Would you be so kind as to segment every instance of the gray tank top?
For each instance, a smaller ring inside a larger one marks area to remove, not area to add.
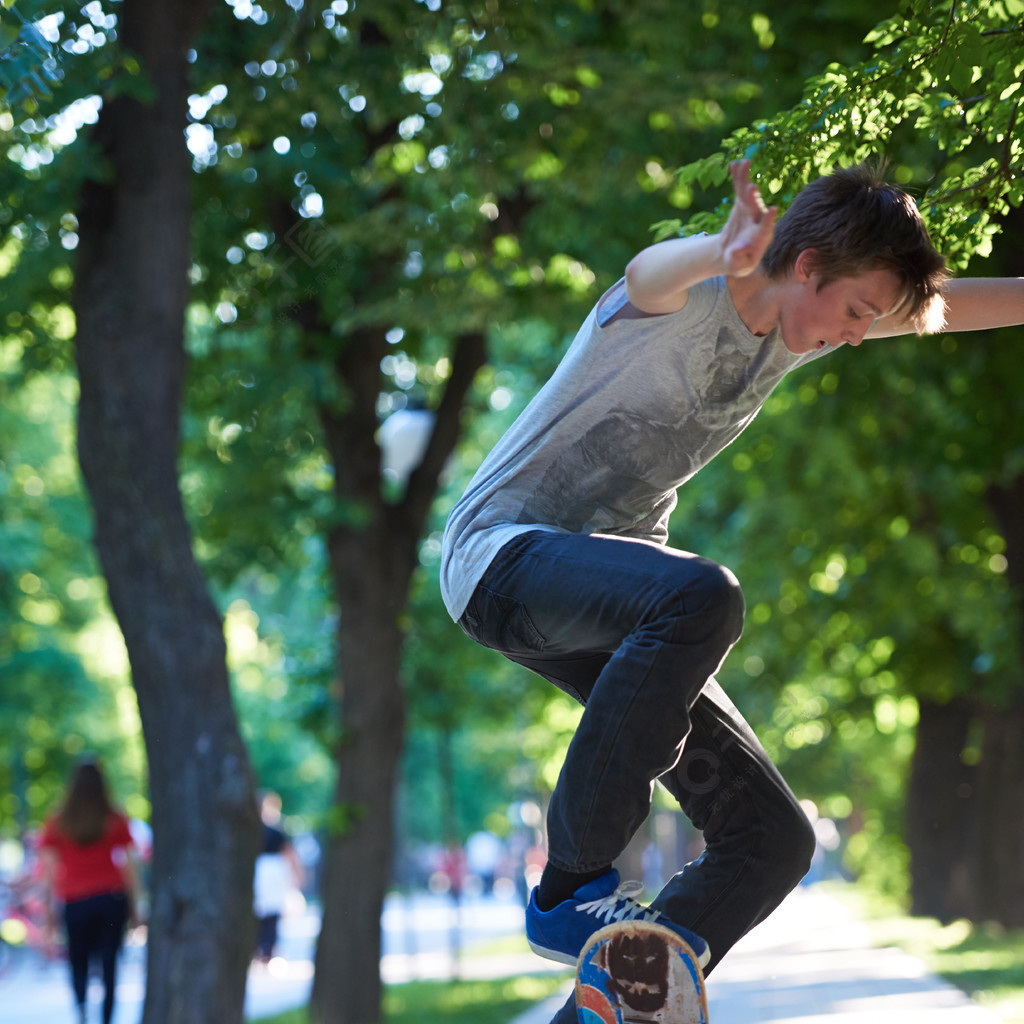
[[[487,456],[447,521],[442,552],[441,591],[448,611],[457,621],[496,551],[518,534],[539,528],[565,532],[611,534],[665,543],[677,489],[744,430],[785,373],[824,353],[817,351],[801,356],[788,352],[777,329],[762,338],[751,333],[737,314],[724,277],[716,277],[691,288],[686,306],[675,314],[646,316],[627,301],[624,279],[610,289],[591,312],[553,375]]]

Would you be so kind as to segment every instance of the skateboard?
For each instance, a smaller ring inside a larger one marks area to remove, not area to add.
[[[693,950],[668,927],[647,921],[624,921],[604,927],[592,936],[578,958],[575,992],[579,1024],[709,1024],[703,974]]]

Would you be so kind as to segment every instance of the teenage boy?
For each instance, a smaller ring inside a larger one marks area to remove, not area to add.
[[[803,189],[776,226],[776,209],[766,207],[744,161],[730,167],[736,202],[720,234],[665,241],[643,250],[593,309],[557,370],[484,461],[447,522],[442,563],[442,592],[450,613],[469,636],[550,680],[585,706],[548,808],[548,862],[527,910],[527,936],[537,953],[572,965],[591,934],[614,919],[658,919],[687,940],[708,972],[743,934],[767,916],[806,873],[814,848],[814,834],[796,799],[750,729],[713,677],[741,631],[744,607],[738,582],[728,568],[665,545],[677,488],[741,433],[785,374],[843,344],[859,345],[865,337],[994,327],[1024,322],[1024,279],[950,279],[911,199],[864,166],[836,172]],[[670,791],[704,838],[705,852],[673,877],[648,908],[634,901],[612,865],[648,814],[655,779]],[[554,1022],[577,1020],[571,998]]]

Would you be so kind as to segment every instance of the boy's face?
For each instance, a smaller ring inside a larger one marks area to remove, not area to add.
[[[798,257],[780,313],[780,326],[784,342],[791,353],[802,354],[829,346],[836,347],[845,344],[858,345],[876,320],[894,309],[898,299],[900,282],[896,274],[887,270],[871,270],[855,277],[838,278],[820,288],[821,279],[806,251]]]

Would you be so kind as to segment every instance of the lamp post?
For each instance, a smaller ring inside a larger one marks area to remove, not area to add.
[[[381,425],[378,431],[377,438],[381,453],[381,471],[385,480],[400,487],[404,487],[413,471],[421,462],[434,424],[435,414],[427,409],[404,408],[392,413]]]

